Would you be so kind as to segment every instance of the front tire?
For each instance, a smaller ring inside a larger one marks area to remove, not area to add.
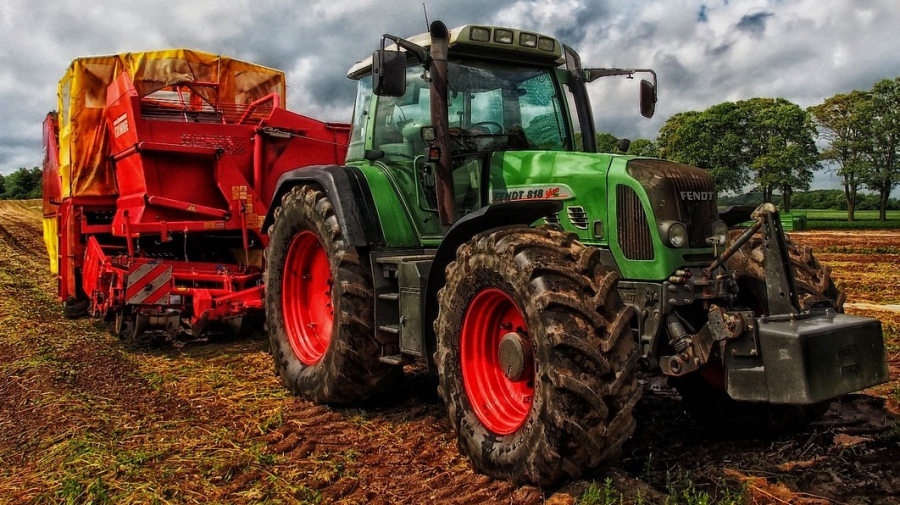
[[[369,397],[403,372],[401,368],[379,362],[381,347],[374,337],[374,297],[371,268],[357,249],[346,243],[330,202],[325,193],[312,186],[297,186],[284,196],[269,230],[266,277],[266,323],[276,370],[285,386],[296,395],[321,403],[354,403]]]
[[[479,471],[494,477],[543,486],[580,476],[583,472],[614,460],[635,427],[632,411],[642,392],[635,377],[636,347],[629,330],[633,310],[623,304],[616,290],[617,275],[606,271],[600,263],[598,250],[580,245],[574,236],[546,229],[516,228],[480,234],[458,249],[456,261],[447,267],[447,283],[439,293],[439,315],[435,325],[438,341],[436,360],[439,376],[439,392],[447,407],[451,424],[458,434],[458,445]]]

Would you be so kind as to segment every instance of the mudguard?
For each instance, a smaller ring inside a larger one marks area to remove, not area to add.
[[[335,216],[349,243],[354,247],[379,246],[385,244],[380,225],[377,221],[377,212],[367,183],[361,172],[356,167],[331,165],[333,166],[310,166],[296,169],[285,173],[278,179],[272,201],[263,222],[262,229],[267,230],[274,220],[274,211],[281,203],[281,198],[294,186],[305,183],[314,183],[323,188],[334,206]]]

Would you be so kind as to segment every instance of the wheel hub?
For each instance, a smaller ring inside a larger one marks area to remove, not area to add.
[[[535,392],[534,379],[535,368],[524,315],[510,295],[497,288],[487,288],[480,291],[469,304],[464,317],[460,338],[460,358],[463,383],[473,411],[485,428],[497,435],[509,435],[524,425],[530,416]]]
[[[526,336],[518,332],[508,332],[501,339],[499,345],[499,362],[505,376],[509,380],[515,382],[521,381],[525,378],[528,365],[533,360],[531,345]]]

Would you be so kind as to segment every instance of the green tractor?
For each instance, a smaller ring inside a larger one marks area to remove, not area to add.
[[[701,169],[657,159],[596,152],[594,128],[586,85],[603,76],[647,74],[640,84],[641,114],[652,117],[657,97],[656,74],[649,70],[583,68],[577,53],[554,38],[523,30],[471,25],[451,30],[436,21],[427,34],[407,39],[385,34],[375,54],[353,66],[348,75],[359,83],[346,166],[308,167],[283,175],[264,226],[269,235],[265,289],[266,320],[277,372],[290,391],[320,403],[356,403],[396,383],[405,365],[420,363],[435,375],[460,447],[480,472],[518,482],[549,486],[614,460],[635,428],[632,410],[642,394],[637,371],[667,376],[683,397],[685,408],[711,427],[786,426],[803,423],[822,413],[832,399],[888,380],[880,321],[842,314],[843,298],[824,267],[785,237],[775,207],[719,212],[713,178]],[[753,219],[747,230],[729,230],[729,225]]]

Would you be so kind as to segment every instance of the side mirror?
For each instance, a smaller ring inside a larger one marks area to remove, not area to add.
[[[404,52],[400,51],[390,51],[382,49],[374,51],[372,68],[373,78],[373,91],[376,96],[391,96],[395,97],[404,96],[406,89],[406,56]]]
[[[640,109],[642,117],[652,118],[655,112],[655,107],[657,100],[656,88],[654,84],[646,80],[641,80],[640,85]]]

